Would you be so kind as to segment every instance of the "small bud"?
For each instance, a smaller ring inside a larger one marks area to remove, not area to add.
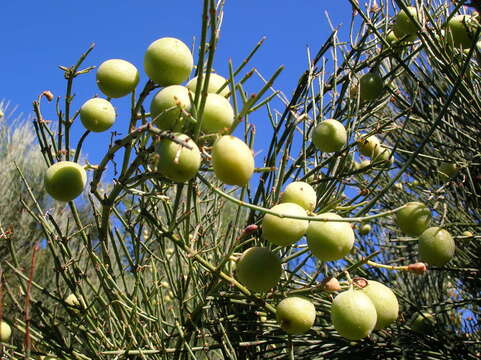
[[[253,233],[258,230],[258,225],[254,224],[249,224],[251,225],[246,226],[242,232],[241,233],[238,240],[240,240]]]
[[[331,278],[327,278],[321,283],[323,290],[332,292],[336,291],[340,291],[341,289],[339,282],[336,278],[332,277]]]
[[[418,274],[422,274],[426,272],[427,270],[427,265],[421,262],[417,262],[419,263],[409,264],[407,270],[409,271]]]
[[[48,90],[45,91],[43,91],[41,95],[46,97],[45,98],[49,101],[49,102],[53,100],[54,96],[52,92]]]

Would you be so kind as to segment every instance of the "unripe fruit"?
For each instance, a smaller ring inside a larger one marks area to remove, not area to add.
[[[311,329],[315,321],[316,313],[314,305],[307,299],[300,297],[289,297],[284,299],[277,305],[276,312],[277,321],[285,332],[289,334],[302,334]]]
[[[360,290],[367,295],[375,306],[377,315],[377,320],[375,328],[377,330],[386,328],[398,318],[399,310],[399,304],[397,298],[390,288],[379,282],[373,280],[369,280],[368,285]]]
[[[472,238],[474,236],[472,232],[468,231],[464,231],[462,234],[462,236],[469,238]]]
[[[392,51],[395,53],[399,55],[403,50],[405,46],[405,42],[400,40],[394,33],[394,31],[390,30],[389,30],[385,36],[386,41],[387,41],[390,46]]]
[[[261,247],[252,247],[244,252],[236,264],[236,271],[238,280],[250,290],[256,292],[267,291],[276,286],[281,276],[282,269],[280,258],[267,248]]]
[[[307,230],[307,243],[309,248],[313,255],[323,261],[331,261],[340,259],[347,255],[353,247],[355,236],[351,226],[348,222],[328,221],[311,221]],[[315,217],[317,218],[337,220],[343,218],[335,213],[323,213]]]
[[[80,118],[82,123],[86,129],[95,132],[102,132],[107,130],[114,124],[116,117],[115,109],[110,102],[104,99],[100,98],[92,98],[83,104],[80,109]]]
[[[400,39],[410,40],[414,39],[418,29],[415,22],[408,15],[404,10],[401,10],[396,16],[393,26],[393,30],[395,35]],[[417,22],[422,22],[422,17],[419,16],[415,7],[409,6],[406,8],[411,15]],[[408,38],[406,39],[406,35]]]
[[[207,134],[216,133],[224,133],[231,129],[234,122],[234,111],[231,105],[227,99],[221,95],[208,93],[207,96],[204,111],[202,117],[202,122],[201,127],[203,132]]]
[[[178,85],[172,85],[161,90],[156,94],[152,100],[150,108],[151,116],[156,125],[163,130],[170,130],[179,131],[183,129],[185,116],[182,110],[189,112],[191,109],[191,103],[188,90],[186,87]]]
[[[455,241],[447,230],[437,227],[431,227],[422,233],[418,239],[419,247],[418,252],[419,250],[420,259],[431,265],[438,266],[442,266],[449,262],[454,255],[455,251]]]
[[[367,159],[365,159],[358,163],[356,161],[355,165],[355,169],[358,170],[362,170],[368,167],[371,163],[371,161]]]
[[[157,169],[162,175],[171,180],[178,183],[182,183],[194,178],[198,171],[201,163],[201,154],[199,148],[191,138],[184,134],[173,133],[173,136],[178,140],[182,141],[192,149],[190,149],[167,138],[161,139],[157,145],[156,150],[159,156],[157,164]]]
[[[430,209],[426,207],[423,203],[419,202],[408,202],[405,207],[400,210],[396,213],[396,224],[400,227],[401,231],[407,235],[412,236],[417,236],[424,232],[429,226],[432,218],[431,211]]]
[[[4,321],[1,321],[0,326],[0,342],[6,343],[9,342],[12,332],[10,325]]]
[[[359,228],[359,233],[362,235],[367,235],[371,230],[371,225],[369,224],[362,224]]]
[[[144,61],[144,69],[149,78],[157,84],[161,86],[166,86],[179,84],[188,79],[193,67],[193,58],[190,49],[180,40],[173,38],[166,37],[157,40],[150,44],[145,54]]]
[[[252,175],[254,170],[254,158],[251,150],[247,145],[247,144],[238,138],[230,135],[225,135],[218,139],[213,146],[212,155],[212,164],[216,177],[224,183],[230,185],[246,186]]]
[[[368,296],[361,291],[351,289],[337,295],[334,299],[331,308],[331,320],[334,327],[341,336],[350,340],[358,340],[369,336],[376,324],[377,320],[377,313],[374,305]]]
[[[335,152],[340,150],[344,147],[347,142],[347,133],[345,128],[343,124],[336,120],[332,119],[328,119],[319,123],[314,129],[312,135],[312,140],[314,144],[317,149],[323,152]]]
[[[87,181],[87,176],[83,167],[76,163],[68,161],[62,161],[51,165],[47,170],[44,179],[45,191],[56,200],[65,202],[73,200],[82,193]]]
[[[432,328],[434,324],[434,318],[432,314],[425,312],[421,313],[415,313],[411,319],[411,326],[410,326],[413,331],[423,334],[424,333]]]
[[[207,92],[216,94],[217,93],[223,97],[227,97],[230,92],[229,84],[225,86],[219,94],[218,90],[225,84],[227,80],[223,77],[215,73],[211,73],[210,75],[208,87]],[[198,77],[196,76],[187,83],[186,87],[194,93],[196,92]],[[204,74],[201,85],[201,87],[205,80],[205,74]]]
[[[380,152],[382,150],[380,140],[374,135],[369,136],[369,137],[358,140],[357,144],[359,151],[362,155],[367,156],[373,158],[375,158]]]
[[[111,59],[102,63],[98,68],[96,74],[96,78],[97,84],[102,93],[111,98],[120,98],[132,92],[139,82],[139,74],[137,68],[129,62],[121,59]]]
[[[394,162],[394,158],[392,155],[392,151],[389,149],[383,148],[381,145],[378,149],[379,151],[377,152],[372,160],[375,162],[381,162],[391,164]]]
[[[374,100],[378,98],[383,94],[384,90],[384,83],[382,78],[377,74],[370,72],[361,77],[359,81],[360,100],[361,102],[370,101]]]
[[[305,182],[300,181],[296,181],[289,184],[281,195],[280,200],[281,203],[294,203],[299,205],[305,209],[305,210],[312,211],[314,210],[317,200],[317,196],[315,191],[312,186]]]
[[[456,175],[459,170],[459,167],[454,163],[447,163],[443,162],[438,168],[438,172],[440,179],[444,182],[449,181],[452,177]]]
[[[447,24],[447,30],[446,34],[448,43],[452,44],[457,48],[470,49],[475,39],[476,28],[480,25],[472,16],[468,15],[458,15],[451,18]]]
[[[306,232],[308,225],[308,221],[304,220],[288,218],[283,218],[270,214],[266,214],[263,219],[262,224],[262,237],[273,244],[281,246],[287,246],[299,240]],[[307,216],[306,211],[302,207],[297,204],[291,203],[281,203],[271,208],[270,210],[278,214],[304,217]]]

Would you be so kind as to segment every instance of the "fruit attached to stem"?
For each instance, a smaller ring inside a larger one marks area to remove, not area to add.
[[[104,99],[100,98],[92,98],[87,101],[81,106],[80,111],[80,119],[85,128],[93,132],[102,132],[107,130],[114,124],[116,117],[116,113],[114,108],[110,102]]]
[[[190,49],[181,41],[175,38],[165,37],[157,40],[150,44],[144,56],[144,69],[149,78],[157,84],[161,86],[177,85],[188,79],[193,67],[193,58]]]
[[[184,127],[184,121],[187,115],[185,112],[190,112],[191,108],[191,103],[188,90],[186,87],[179,85],[173,85],[164,88],[157,93],[152,100],[150,108],[152,119],[160,129],[165,130],[181,131]]]
[[[9,342],[12,332],[10,325],[6,322],[2,320],[0,323],[0,342],[6,343]]]
[[[379,282],[373,280],[369,280],[367,285],[361,291],[367,295],[375,306],[377,315],[377,320],[375,328],[377,330],[386,328],[398,318],[399,310],[399,303],[394,293],[390,288]]]
[[[429,226],[432,217],[430,209],[426,207],[423,203],[419,202],[408,202],[403,208],[396,213],[396,224],[400,227],[401,231],[407,235],[412,236],[417,236],[424,232]]]
[[[230,185],[246,186],[252,175],[254,170],[254,158],[251,150],[246,143],[236,137],[229,135],[225,135],[218,139],[213,146],[212,155],[212,164],[216,177],[224,183]]]
[[[312,135],[312,140],[316,148],[321,151],[329,153],[339,151],[346,145],[347,141],[347,133],[345,128],[343,124],[336,120],[332,119],[328,119],[319,123],[314,129]]]
[[[256,292],[267,291],[276,286],[281,276],[282,269],[280,258],[267,248],[261,247],[252,247],[244,252],[236,264],[236,271],[238,280],[250,290]]]
[[[201,154],[199,148],[191,138],[184,134],[174,133],[173,135],[176,140],[183,142],[186,146],[173,141],[168,138],[161,139],[157,145],[156,150],[158,155],[157,169],[162,175],[171,180],[178,183],[182,183],[190,180],[195,177],[199,169],[201,162]]]
[[[76,163],[69,161],[62,161],[51,165],[47,170],[44,179],[45,191],[56,200],[65,202],[73,200],[82,193],[87,181],[87,176],[83,167]]]
[[[317,199],[316,191],[314,190],[312,186],[305,182],[300,181],[296,181],[289,184],[279,198],[281,203],[294,203],[299,205],[305,209],[309,211],[313,211],[316,205]]]
[[[442,266],[449,262],[454,255],[455,251],[455,242],[451,235],[447,230],[437,227],[431,227],[423,232],[418,239],[420,259],[431,265],[438,266]]]
[[[341,259],[348,254],[353,247],[355,236],[351,226],[348,222],[334,221],[343,218],[335,213],[324,213],[317,216],[317,218],[328,219],[328,221],[311,221],[307,230],[307,243],[309,248],[313,255],[323,261],[332,261]]]
[[[295,219],[284,217],[280,217],[270,214],[266,214],[263,219],[262,224],[262,234],[263,238],[274,244],[281,246],[287,246],[299,240],[306,232],[308,225],[308,221],[306,220]],[[303,217],[307,216],[306,211],[302,207],[297,204],[285,202],[277,205],[271,208],[271,211],[284,215],[290,215]]]
[[[226,98],[230,92],[230,89],[228,85],[224,86],[227,80],[223,77],[215,73],[210,73],[209,82],[207,92],[210,93],[218,94]],[[195,93],[198,85],[198,75],[189,81],[186,86],[189,90]],[[205,74],[203,75],[201,86],[202,86],[205,80]],[[224,88],[219,92],[219,89],[222,87]]]
[[[358,340],[367,337],[374,330],[377,320],[377,314],[375,306],[367,295],[361,291],[351,289],[337,295],[334,299],[331,308],[331,320],[334,327],[341,336],[350,340]]]
[[[289,334],[302,334],[311,329],[315,321],[316,313],[314,305],[307,298],[293,296],[284,299],[277,305],[276,312],[277,320],[283,330]]]
[[[97,70],[96,75],[96,81],[99,88],[107,97],[114,98],[120,98],[134,91],[139,81],[139,74],[137,69],[134,65],[127,61],[122,59],[109,59],[101,64]]]

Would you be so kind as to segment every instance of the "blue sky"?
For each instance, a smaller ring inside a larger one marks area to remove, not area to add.
[[[135,64],[141,72],[141,85],[147,80],[142,70],[143,56],[146,49],[152,41],[165,36],[176,37],[191,45],[194,37],[199,38],[202,0],[166,1],[115,1],[111,0],[74,2],[61,0],[25,1],[0,1],[0,33],[2,37],[0,63],[1,67],[0,88],[0,99],[8,100],[12,106],[17,106],[17,113],[31,114],[33,100],[44,90],[50,90],[57,96],[65,93],[65,81],[58,65],[71,66],[92,42],[97,46],[84,64],[97,66],[109,58],[123,58]],[[268,38],[252,63],[267,78],[280,64],[286,67],[275,85],[289,96],[297,83],[297,79],[306,67],[306,45],[315,53],[331,32],[325,15],[326,10],[335,25],[348,25],[351,13],[349,1],[295,0],[274,1],[270,0],[227,0],[222,31],[214,66],[220,74],[227,74],[227,62],[230,57],[237,66],[264,35]],[[95,84],[95,72],[76,80],[74,91],[76,96],[74,103],[75,110],[85,101],[99,92]],[[84,149],[91,162],[99,161],[107,146],[108,138],[105,134],[94,134],[89,137]],[[125,131],[127,119],[121,115],[112,130]],[[80,123],[74,125],[73,139],[75,144],[83,131]],[[114,99],[114,105],[120,109],[128,104],[128,98]],[[54,107],[43,105],[46,118],[54,118]]]

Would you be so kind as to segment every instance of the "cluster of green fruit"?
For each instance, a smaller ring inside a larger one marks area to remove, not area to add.
[[[323,261],[331,261],[340,259],[347,255],[353,246],[355,236],[352,228],[348,222],[340,221],[342,217],[333,213],[324,213],[314,217],[325,221],[311,221],[275,215],[271,213],[265,215],[262,221],[262,237],[271,243],[280,246],[289,246],[306,234],[308,247],[312,254]],[[360,339],[368,335],[375,329],[383,329],[397,319],[399,307],[396,297],[385,285],[370,280],[363,289],[351,289],[338,295],[332,305],[331,317],[334,326],[341,335],[349,339]],[[402,232],[410,236],[418,236],[419,252],[421,260],[435,266],[443,266],[454,256],[455,246],[454,240],[447,230],[437,227],[429,227],[432,217],[431,210],[419,202],[410,202],[396,213],[396,222]],[[282,274],[281,259],[266,247],[252,247],[245,251],[236,263],[237,279],[251,291],[260,292],[267,291],[277,286]],[[295,334],[307,331],[312,327],[315,317],[315,309],[308,299],[297,297],[288,297],[279,303],[277,313],[278,322],[287,333]],[[316,205],[316,192],[309,184],[302,182],[293,182],[287,186],[281,196],[279,204],[269,210],[280,215],[305,218],[308,212],[312,212]],[[360,233],[371,230],[369,226]]]
[[[156,147],[157,157],[156,167],[162,176],[175,182],[182,183],[194,178],[200,167],[202,159],[198,145],[185,132],[192,131],[196,121],[200,122],[200,129],[205,134],[217,134],[218,138],[213,145],[211,155],[214,174],[225,184],[243,186],[247,184],[254,171],[254,160],[252,152],[248,145],[240,139],[229,134],[233,129],[235,117],[233,108],[227,98],[230,93],[227,80],[216,74],[210,74],[206,97],[201,119],[194,119],[191,113],[194,94],[201,89],[205,80],[199,81],[198,77],[192,78],[185,87],[179,84],[187,80],[193,68],[193,57],[188,47],[178,39],[170,38],[162,38],[153,42],[147,49],[144,60],[144,69],[149,78],[155,83],[163,87],[152,99],[150,110],[153,123],[162,130],[173,131],[170,135],[162,136]],[[75,199],[84,189],[87,177],[84,168],[75,162],[61,161],[50,166],[45,175],[45,189],[54,199],[67,202]],[[118,98],[134,92],[139,80],[139,73],[135,66],[124,60],[111,58],[100,65],[96,74],[97,84],[100,90],[109,98]],[[116,116],[115,110],[109,100],[94,97],[83,104],[79,112],[81,121],[87,130],[95,132],[102,132],[107,130],[114,124]]]
[[[418,237],[418,250],[421,261],[424,261],[431,265],[438,266],[442,266],[449,262],[454,255],[455,251],[455,243],[453,238],[447,230],[439,227],[430,227],[432,217],[431,210],[424,204],[420,202],[408,202],[401,210],[396,213],[396,223],[404,234]]]
[[[391,31],[387,33],[386,39],[391,46],[398,48],[407,41],[412,41],[417,38],[418,27],[417,23],[422,26],[424,25],[425,17],[422,12],[415,7],[410,6],[405,9],[403,9],[395,16]],[[474,42],[479,41],[475,37],[479,23],[476,17],[471,15],[457,15],[449,18],[445,26],[444,37],[448,44],[458,48],[466,50],[471,48]]]

